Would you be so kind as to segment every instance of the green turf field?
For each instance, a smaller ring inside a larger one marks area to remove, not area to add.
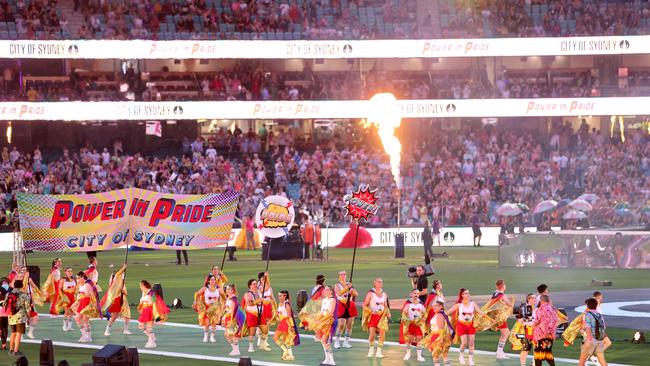
[[[495,279],[504,278],[508,284],[508,292],[523,293],[531,291],[541,282],[547,283],[553,291],[583,290],[588,288],[592,278],[605,278],[614,282],[616,288],[647,288],[648,270],[535,269],[497,268],[497,248],[444,248],[450,254],[449,258],[435,260],[433,264],[437,272],[435,277],[443,281],[447,298],[454,298],[459,287],[468,287],[474,295],[491,293]],[[131,252],[129,256],[128,287],[131,304],[139,297],[138,280],[143,279],[162,283],[168,304],[175,297],[181,298],[186,306],[191,306],[193,292],[198,288],[211,265],[221,263],[222,251],[206,251],[190,252],[190,265],[175,266],[175,252]],[[366,249],[358,251],[354,277],[355,286],[363,293],[371,286],[372,279],[378,276],[383,277],[386,290],[392,299],[406,298],[410,285],[405,275],[408,266],[422,263],[422,250],[417,248],[407,248],[407,259],[394,259],[392,249]],[[271,279],[275,292],[285,288],[294,296],[299,289],[309,290],[313,285],[316,274],[326,274],[329,283],[333,283],[337,272],[342,269],[350,270],[352,250],[330,250],[328,262],[275,261],[270,264]],[[260,251],[249,253],[237,252],[238,262],[226,262],[224,270],[241,290],[247,280],[264,269],[264,262],[260,261]],[[643,365],[650,346],[632,345],[623,340],[617,341],[608,353],[608,360],[619,363]],[[100,284],[105,288],[113,264],[117,269],[124,259],[124,252],[114,251],[99,254]],[[90,361],[90,356],[96,351],[57,347],[57,359],[67,358],[73,360],[75,365]],[[29,254],[28,264],[41,266],[41,281],[45,280],[53,254],[44,253]],[[201,340],[202,333],[196,329],[182,328],[188,339],[164,349],[177,352]],[[169,322],[196,324],[196,315],[191,308],[172,310]],[[178,358],[141,355],[142,365],[178,365]],[[56,254],[62,257],[65,266],[72,266],[76,271],[86,267],[86,255]],[[495,333],[481,333],[477,338],[477,349],[494,351],[497,337]],[[576,358],[579,351],[577,347],[566,349],[557,346],[556,357]],[[11,253],[0,254],[0,272],[9,272]],[[314,354],[307,363],[296,363],[311,365],[320,360],[323,351],[315,347],[312,352],[305,346],[305,353]],[[629,330],[609,329],[613,339],[630,338]],[[26,345],[24,349],[31,359],[37,359],[37,346]],[[387,340],[397,341],[397,324],[393,324]],[[95,330],[95,340],[101,344],[108,343],[99,330]],[[357,324],[353,334],[353,338],[365,338]],[[216,365],[215,361],[195,361],[191,365]],[[335,353],[339,365],[346,365],[345,357]],[[74,336],[62,338],[67,341],[76,341],[79,336],[75,331]],[[4,365],[8,357],[4,353],[0,358],[0,365]],[[57,341],[62,333],[54,330],[53,324],[52,331]],[[365,345],[357,344],[362,349],[365,356]],[[518,364],[514,360],[503,365]],[[280,358],[268,357],[269,362]],[[484,356],[490,361],[494,356]],[[381,363],[388,366],[388,359]],[[98,324],[96,329],[104,327]]]

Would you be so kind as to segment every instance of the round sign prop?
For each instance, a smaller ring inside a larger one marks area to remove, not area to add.
[[[255,223],[264,236],[272,238],[278,238],[287,235],[295,219],[294,205],[287,197],[276,195],[265,197],[257,207],[255,218]]]

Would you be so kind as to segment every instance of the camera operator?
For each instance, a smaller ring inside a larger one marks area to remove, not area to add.
[[[416,277],[412,277],[412,286],[413,290],[417,290],[419,299],[422,304],[424,304],[428,295],[428,281],[427,277],[433,275],[434,271],[431,269],[430,262],[430,258],[427,256],[425,256],[425,265],[418,265],[416,268]]]

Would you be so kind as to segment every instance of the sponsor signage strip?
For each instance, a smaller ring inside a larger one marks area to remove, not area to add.
[[[207,41],[188,40],[184,41],[124,40],[6,40],[0,41],[0,58],[69,59],[259,59],[330,59],[353,58],[429,58],[464,57],[533,56],[639,54],[650,53],[650,36],[602,36],[594,37],[505,38],[495,39],[456,39],[410,40],[293,41],[229,40]]]
[[[252,101],[170,102],[0,102],[0,120],[61,120],[65,121],[122,120],[168,120],[227,119],[307,119],[330,118],[367,118],[373,105],[369,101],[356,100],[354,101],[276,101],[256,102]],[[650,115],[650,97],[618,97],[614,98],[552,98],[530,99],[476,99],[454,100],[402,100],[397,102],[401,109],[403,118],[478,117],[595,116],[622,115]]]

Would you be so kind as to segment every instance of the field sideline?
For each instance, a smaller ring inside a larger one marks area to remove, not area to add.
[[[509,293],[524,293],[533,291],[538,284],[543,282],[550,286],[551,292],[597,289],[589,286],[592,278],[613,280],[615,288],[647,288],[648,270],[581,269],[537,269],[497,268],[497,248],[443,248],[451,255],[447,258],[437,259],[432,263],[437,273],[432,278],[442,279],[448,302],[454,300],[459,287],[467,287],[475,295],[487,295],[493,290],[495,278],[506,279]],[[223,252],[218,250],[190,252],[190,266],[176,266],[175,252],[129,252],[129,267],[127,278],[130,303],[135,303],[139,297],[138,280],[145,279],[162,284],[166,301],[170,303],[175,296],[181,299],[187,308],[174,310],[170,315],[170,322],[196,324],[196,313],[191,309],[192,297],[213,264],[220,264]],[[387,248],[358,250],[353,282],[363,295],[370,286],[374,277],[383,277],[386,290],[392,299],[405,298],[410,288],[406,273],[408,266],[422,263],[422,249],[408,247],[405,259],[394,259],[392,249]],[[313,286],[315,276],[320,273],[325,274],[329,283],[335,283],[337,271],[344,269],[349,272],[352,250],[334,249],[329,251],[329,260],[325,262],[273,261],[270,265],[272,286],[276,292],[284,289],[288,290],[293,298],[299,289],[309,290]],[[251,253],[237,252],[238,262],[226,262],[224,270],[241,292],[247,281],[265,268],[259,250]],[[630,330],[610,329],[610,335],[617,340],[608,355],[608,360],[619,363],[640,365],[647,361],[646,357],[649,346],[632,345],[622,340],[630,337]],[[46,279],[52,257],[60,256],[66,267],[70,266],[77,271],[86,267],[86,256],[82,254],[44,253],[28,254],[28,264],[41,266],[41,282]],[[124,251],[99,253],[100,283],[105,289],[111,270],[120,266],[124,259]],[[90,361],[90,357],[95,351],[57,347],[57,359],[67,358],[78,364]],[[477,338],[477,349],[494,351],[497,337],[495,333],[481,333]],[[179,362],[173,358],[142,355],[141,360],[144,365],[175,365]],[[558,346],[556,357],[577,358],[579,350],[576,346],[568,349]],[[9,273],[12,253],[3,253],[0,257],[0,272]],[[37,360],[38,346],[26,344],[24,348],[31,360]],[[393,324],[387,339],[393,341],[397,339],[397,325]],[[361,339],[366,336],[359,328],[357,323],[352,337]],[[192,361],[193,366],[207,365],[209,361]],[[2,353],[0,364],[9,357]],[[577,306],[584,299],[576,299]],[[202,335],[197,333],[197,343]]]

